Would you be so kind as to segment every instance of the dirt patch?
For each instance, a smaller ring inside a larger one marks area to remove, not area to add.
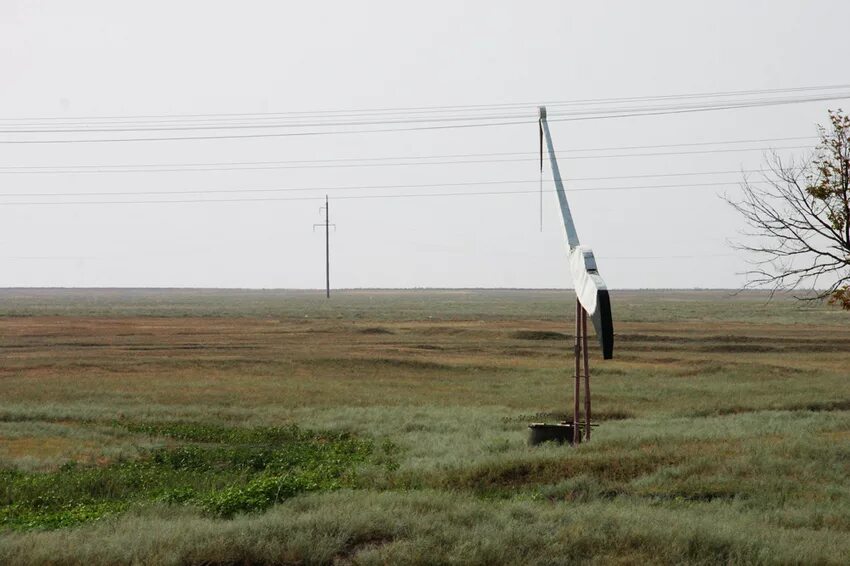
[[[468,333],[470,331],[465,328],[441,326],[429,326],[417,331],[417,333],[427,336],[434,335],[443,335],[454,336]]]
[[[359,330],[359,334],[370,335],[390,335],[395,334],[393,331],[383,327],[370,327]]]
[[[701,352],[726,353],[758,353],[782,351],[784,348],[757,344],[730,343],[726,344],[715,344],[703,346],[695,349]]]
[[[0,455],[12,459],[31,457],[37,459],[51,459],[59,457],[68,457],[72,459],[81,459],[86,454],[93,452],[97,446],[96,442],[63,437],[19,437],[15,438],[0,438]]]
[[[523,340],[565,340],[571,337],[563,333],[552,331],[523,330],[514,332],[511,335],[512,338]]]
[[[814,402],[803,404],[790,405],[782,408],[785,410],[802,410],[816,412],[849,411],[850,411],[850,399],[844,399],[842,400],[838,400],[819,402]]]

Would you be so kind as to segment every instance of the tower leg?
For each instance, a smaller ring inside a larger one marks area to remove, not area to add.
[[[583,360],[584,371],[585,393],[584,399],[585,411],[585,425],[584,436],[585,440],[590,440],[591,430],[590,426],[591,422],[591,407],[590,384],[589,361],[588,341],[587,330],[587,311],[582,308],[582,338]]]
[[[581,365],[582,339],[582,314],[584,310],[577,298],[576,303],[576,324],[575,345],[574,349],[575,355],[575,371],[574,394],[574,401],[572,425],[573,445],[578,443],[582,440],[579,431],[580,395]]]

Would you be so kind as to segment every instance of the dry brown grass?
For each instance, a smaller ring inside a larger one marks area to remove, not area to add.
[[[94,318],[34,317],[30,318],[0,318],[4,364],[0,371],[5,398],[21,403],[81,400],[88,402],[132,400],[162,404],[316,406],[458,402],[481,405],[498,404],[539,408],[542,397],[517,382],[517,377],[567,366],[570,337],[543,340],[522,338],[530,333],[564,333],[564,324],[531,320],[500,321],[384,322],[377,333],[373,322],[297,321],[244,318]],[[837,371],[845,369],[850,330],[742,323],[632,323],[618,325],[618,358],[605,366],[593,360],[601,379],[618,374],[659,371],[684,377],[737,367],[759,367],[761,380],[780,379],[798,371]],[[506,396],[505,388],[525,395]],[[490,391],[495,383],[503,390]]]
[[[363,468],[355,491],[296,499],[266,516],[214,523],[186,509],[158,508],[71,533],[35,533],[0,539],[21,564],[34,548],[60,553],[67,535],[77,546],[63,555],[70,564],[77,555],[102,563],[160,557],[166,562],[271,560],[274,555],[296,562],[425,560],[429,555],[449,559],[449,552],[483,563],[500,556],[532,556],[543,564],[551,553],[571,559],[629,563],[656,556],[662,562],[796,562],[806,553],[827,564],[847,546],[839,541],[850,531],[847,436],[850,425],[850,326],[829,312],[786,302],[766,306],[762,297],[723,299],[719,293],[627,294],[615,303],[617,346],[613,362],[592,358],[596,428],[593,442],[575,449],[547,446],[531,449],[525,445],[526,422],[561,419],[569,409],[572,342],[568,303],[551,292],[408,294],[358,292],[338,295],[331,302],[289,297],[264,311],[253,294],[220,305],[207,298],[191,307],[167,312],[168,300],[150,307],[141,300],[126,303],[46,304],[18,316],[0,316],[0,461],[6,466],[49,470],[70,459],[97,465],[116,457],[134,458],[150,439],[120,435],[102,425],[114,418],[148,422],[186,420],[233,425],[299,424],[305,428],[347,430],[398,446],[398,469]],[[567,521],[556,538],[539,536],[527,515]],[[242,535],[255,523],[276,534],[273,543]],[[572,521],[593,519],[596,530],[573,530]],[[515,549],[508,549],[503,533],[516,533]],[[156,529],[161,520],[175,529],[173,536]],[[681,518],[687,536],[671,532]],[[11,309],[0,292],[0,313]],[[175,292],[187,305],[192,296]],[[645,516],[670,524],[649,524]]]

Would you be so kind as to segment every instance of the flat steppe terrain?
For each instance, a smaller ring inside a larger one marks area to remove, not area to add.
[[[850,315],[825,305],[754,292],[700,291],[612,291],[616,339],[615,360],[603,361],[592,347],[591,360],[595,427],[591,442],[578,446],[526,445],[528,422],[561,420],[571,406],[573,299],[571,291],[478,290],[340,291],[329,300],[316,291],[0,289],[0,562],[5,564],[506,563],[681,563],[846,564],[850,551]]]

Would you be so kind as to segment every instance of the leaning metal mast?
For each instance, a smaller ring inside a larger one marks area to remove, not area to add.
[[[609,294],[606,284],[599,274],[595,258],[591,248],[581,245],[579,240],[559,169],[547,120],[546,107],[539,107],[539,114],[541,170],[543,165],[543,140],[545,139],[557,197],[564,224],[571,274],[573,279],[576,297],[575,385],[574,392],[574,405],[572,425],[572,439],[574,443],[579,441],[580,384],[583,365],[585,388],[585,411],[584,436],[587,441],[590,437],[590,381],[588,361],[587,332],[587,317],[591,319],[601,348],[604,359],[611,359],[613,355],[613,326]]]

